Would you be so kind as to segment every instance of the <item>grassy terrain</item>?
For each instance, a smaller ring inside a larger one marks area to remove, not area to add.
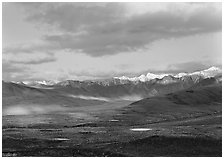
[[[27,104],[20,104],[22,113],[20,115],[16,114],[11,115],[3,114],[3,133],[3,147],[2,151],[4,156],[222,156],[222,125],[221,86],[212,86],[189,90],[163,96],[155,97],[141,100],[132,104],[128,101],[105,102],[97,104],[82,106],[73,106],[71,102],[65,106],[63,103],[55,103],[55,105],[44,105],[40,102],[29,103],[28,101],[22,101]],[[7,105],[3,106],[3,112],[10,112],[12,108],[18,108],[18,104],[16,105]],[[149,131],[132,131],[133,128],[149,128]]]
[[[209,156],[221,156],[222,154],[222,144],[221,140],[211,139],[212,138],[190,137],[177,137],[157,136],[151,136],[151,137],[140,139],[133,141],[125,143],[115,144],[110,146],[106,149],[111,150],[117,152],[118,154],[122,154],[126,156],[140,156],[144,157],[151,156],[166,156],[185,157],[196,156],[200,157]]]
[[[144,157],[151,156],[175,156],[184,157],[195,156],[202,157],[206,156],[217,157],[222,155],[222,144],[221,140],[214,139],[210,138],[194,137],[178,137],[156,136],[152,136],[147,138],[139,139],[133,141],[121,143],[116,143],[104,146],[98,147],[74,146],[70,145],[67,147],[63,146],[62,141],[36,140],[38,139],[27,139],[23,140],[7,139],[7,141],[3,140],[3,144],[7,143],[10,144],[14,144],[14,148],[18,147],[16,151],[4,151],[2,156],[87,156],[91,157],[98,156],[109,156],[113,157],[132,156],[140,156]],[[28,144],[33,147],[26,148],[21,146]],[[38,147],[34,147],[35,144],[40,146]]]

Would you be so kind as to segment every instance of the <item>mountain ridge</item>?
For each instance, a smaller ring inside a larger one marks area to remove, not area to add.
[[[175,79],[173,78],[179,79],[183,79],[187,77],[187,76],[193,78],[196,82],[199,78],[203,78],[203,79],[216,76],[222,74],[222,70],[218,67],[213,66],[209,68],[204,70],[192,72],[190,73],[185,72],[181,72],[176,74],[169,73],[161,74],[148,73],[145,75],[143,74],[139,76],[133,77],[122,76],[118,77],[113,77],[108,79],[92,80],[78,81],[80,80],[67,80],[62,81],[54,80],[42,80],[36,81],[32,80],[22,81],[10,81],[13,83],[39,88],[44,87],[50,87],[56,85],[60,85],[64,86],[72,84],[71,83],[71,81],[73,81],[77,83],[82,83],[91,84],[96,83],[104,85],[104,86],[124,84],[130,83],[137,84],[140,82],[147,82],[155,80],[164,80],[168,78],[171,80]]]
[[[218,67],[213,66],[209,68],[201,71],[197,71],[190,73],[182,72],[175,74],[158,74],[148,73],[145,75],[143,74],[137,77],[129,77],[125,76],[117,77],[113,77],[121,80],[140,81],[143,82],[152,80],[153,79],[161,79],[167,76],[172,76],[176,78],[180,78],[186,76],[192,76],[196,75],[204,77],[204,78],[213,77],[218,74],[221,74],[222,72],[222,70]]]
[[[19,88],[23,89],[24,87],[36,89],[39,91],[51,94],[54,92],[61,95],[66,96],[78,97],[81,96],[85,98],[89,98],[96,99],[95,97],[99,97],[103,99],[115,100],[128,99],[140,99],[160,95],[174,92],[186,89],[193,87],[198,87],[217,84],[222,84],[222,76],[220,75],[214,77],[204,78],[194,75],[193,78],[190,76],[185,76],[180,78],[176,78],[172,76],[166,76],[162,79],[154,79],[150,81],[142,82],[123,81],[118,79],[112,79],[104,81],[77,81],[69,80],[62,82],[56,84],[51,86],[41,86],[40,88],[34,87],[19,84],[11,83],[7,84],[13,86],[11,87],[6,87],[7,89],[3,89],[3,92],[9,90],[8,92],[12,92],[10,90]],[[5,83],[3,82],[3,85],[8,85]]]

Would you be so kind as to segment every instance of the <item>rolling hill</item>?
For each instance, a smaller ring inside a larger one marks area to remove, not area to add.
[[[172,93],[167,94],[153,97],[146,98],[139,101],[134,102],[127,107],[124,112],[125,116],[126,116],[126,120],[132,120],[134,124],[134,122],[142,122],[143,120],[154,121],[155,118],[158,121],[175,120],[183,118],[190,118],[198,116],[211,114],[216,113],[220,113],[222,110],[222,84],[214,84],[210,85],[201,87],[197,87],[179,91]]]

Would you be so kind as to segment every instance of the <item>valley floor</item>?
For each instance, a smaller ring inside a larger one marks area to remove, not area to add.
[[[213,111],[208,113],[204,112],[197,112],[184,115],[175,113],[167,115],[166,113],[153,116],[132,111],[129,106],[130,102],[126,101],[120,101],[113,103],[108,103],[96,106],[89,106],[66,109],[68,111],[44,114],[8,115],[3,115],[3,147],[2,151],[4,156],[133,156],[137,157],[146,156],[222,156],[222,111]],[[222,104],[217,104],[220,108]]]

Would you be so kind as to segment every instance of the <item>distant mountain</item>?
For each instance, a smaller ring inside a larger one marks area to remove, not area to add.
[[[12,81],[12,83],[20,84],[21,85],[25,85],[30,87],[39,88],[46,88],[47,89],[49,87],[54,85],[58,83],[60,81],[45,80],[41,81],[26,81],[16,82]]]
[[[20,96],[28,97],[29,96],[44,96],[44,93],[40,90],[35,88],[29,87],[23,84],[18,84],[10,82],[6,82],[2,81],[2,95],[3,97]]]
[[[218,76],[206,78],[201,80],[197,83],[195,83],[192,87],[192,88],[205,86],[217,84],[221,84],[222,82],[222,77],[223,76],[219,75]]]
[[[172,76],[176,78],[181,78],[185,76],[190,76],[192,77],[197,76],[201,76],[199,77],[204,78],[213,77],[219,75],[223,72],[222,71],[220,68],[216,67],[213,66],[208,69],[201,71],[199,71],[191,73],[179,73],[175,75],[173,74],[157,74],[149,73],[146,75],[141,75],[138,77],[129,77],[125,76],[119,77],[113,77],[116,79],[124,80],[135,81],[139,81],[144,82],[149,81],[155,79],[161,79],[167,76]]]
[[[90,80],[86,81],[82,81],[68,80],[59,82],[59,81],[48,80],[38,81],[32,81],[12,82],[17,84],[30,86],[31,87],[44,88],[48,86],[50,87],[53,86],[65,86],[79,87],[85,85],[92,85],[97,84],[105,86],[117,85],[126,84],[137,84],[141,82],[155,81],[159,81],[164,84],[172,83],[176,81],[175,79],[186,79],[190,76],[192,78],[194,82],[197,82],[198,80],[217,76],[222,75],[222,71],[220,68],[216,67],[213,66],[208,69],[191,73],[187,73],[169,74],[158,74],[148,73],[145,75],[141,75],[137,77],[130,77],[124,76],[118,77],[114,77],[110,79],[99,80],[93,81]]]
[[[63,106],[82,106],[93,105],[97,105],[105,103],[105,101],[101,101],[93,98],[87,99],[76,97],[74,97],[70,96],[68,92],[61,91],[50,89],[44,89],[29,87],[25,85],[18,84],[10,82],[6,82],[2,81],[2,102],[3,108],[12,105],[29,105],[31,106],[36,104],[49,105],[58,106],[56,105]]]
[[[113,77],[116,79],[124,80],[135,81],[139,81],[144,82],[152,80],[157,78],[158,79],[162,79],[164,77],[170,75],[168,74],[159,74],[159,75],[151,73],[146,74],[148,75],[141,75],[138,77],[132,77],[132,78],[124,76],[120,77]]]
[[[220,68],[216,67],[212,66],[214,67],[211,67],[208,69],[202,71],[198,71],[193,73],[188,74],[189,76],[198,75],[204,77],[202,78],[207,78],[216,76],[222,74],[222,70]]]
[[[32,87],[40,89],[43,91],[43,89],[50,91],[54,91],[59,92],[62,94],[67,94],[77,96],[83,96],[94,99],[96,97],[102,97],[102,99],[108,98],[111,99],[129,99],[131,100],[144,98],[163,94],[170,93],[193,87],[196,87],[221,83],[222,74],[221,69],[216,67],[212,67],[206,70],[189,73],[180,73],[176,75],[166,74],[162,74],[158,75],[150,73],[136,77],[131,78],[123,76],[121,77],[116,77],[109,79],[93,81],[82,81],[68,80],[60,82],[44,81],[40,81],[17,83],[21,86]]]

